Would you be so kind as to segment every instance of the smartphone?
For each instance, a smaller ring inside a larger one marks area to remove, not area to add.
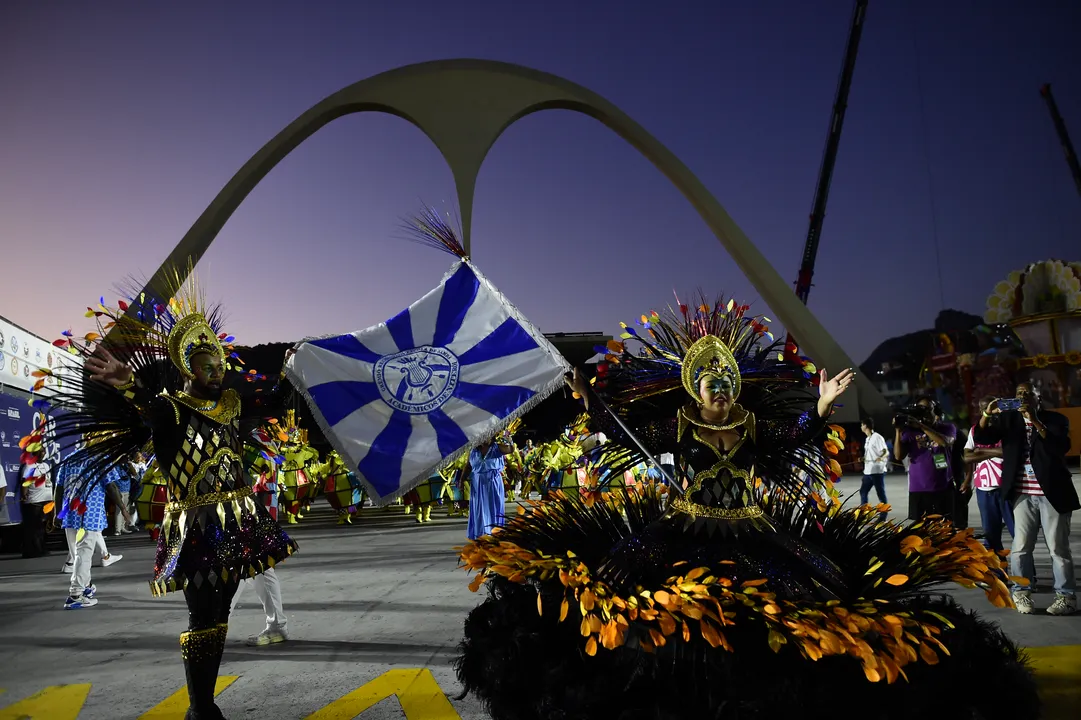
[[[1007,399],[1001,399],[997,401],[997,405],[1000,410],[1004,412],[1009,411],[1016,411],[1020,409],[1022,402],[1019,398],[1009,398]]]

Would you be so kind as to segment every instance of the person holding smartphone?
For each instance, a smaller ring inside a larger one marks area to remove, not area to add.
[[[1070,444],[1068,419],[1062,415],[1042,408],[1039,396],[1030,383],[1020,383],[1012,400],[997,400],[985,407],[976,429],[976,444],[989,445],[1001,442],[1002,460],[1001,492],[1008,500],[1014,516],[1014,535],[1010,558],[1012,575],[1025,578],[1027,583],[1014,588],[1013,597],[1018,613],[1031,614],[1034,609],[1030,591],[1035,582],[1033,555],[1038,531],[1042,528],[1052,559],[1053,580],[1056,599],[1046,611],[1051,615],[1070,615],[1077,611],[1075,572],[1070,545],[1070,524],[1072,512],[1081,509],[1081,505],[1066,460]]]

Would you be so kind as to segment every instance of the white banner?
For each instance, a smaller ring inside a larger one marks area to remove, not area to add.
[[[63,349],[55,347],[51,343],[16,326],[0,316],[0,385],[9,386],[28,392],[33,392],[34,385],[40,378],[33,376],[35,371],[41,369],[50,369],[54,371],[61,367],[69,368],[82,363],[80,359]],[[56,377],[46,377],[44,386],[40,391],[42,395],[48,395],[48,390],[63,380]]]

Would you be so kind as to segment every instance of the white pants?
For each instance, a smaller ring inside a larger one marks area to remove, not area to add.
[[[91,583],[91,567],[94,551],[101,539],[101,532],[95,531],[87,531],[79,541],[75,540],[79,531],[75,529],[65,529],[65,534],[69,550],[69,560],[73,565],[69,593],[73,597],[81,597],[84,591]]]
[[[286,630],[287,618],[284,613],[279,580],[273,568],[268,568],[264,573],[258,574],[251,578],[245,578],[240,584],[233,598],[231,609],[231,614],[237,607],[241,596],[246,586],[251,586],[257,594],[266,616],[266,629]]]
[[[125,491],[119,491],[121,501],[116,507],[114,515],[114,532],[119,533],[123,530],[129,527],[124,520],[120,507],[127,508],[129,503],[129,492]]]
[[[1053,581],[1056,594],[1074,596],[1076,592],[1075,573],[1070,545],[1070,528],[1071,512],[1059,513],[1044,496],[1020,494],[1013,500],[1013,509],[1015,529],[1010,557],[1011,563],[1011,572],[1014,576],[1027,577],[1031,584],[1035,581],[1032,555],[1036,545],[1038,530],[1042,527],[1046,543],[1052,559]]]
[[[91,555],[92,560],[94,550],[98,551],[102,560],[109,555],[105,542],[103,532],[88,532],[87,535],[96,535],[95,542]],[[76,560],[75,547],[72,541],[74,535],[70,535],[68,542],[68,556],[66,561],[66,565],[74,565]],[[77,530],[73,530],[72,533],[77,533]]]

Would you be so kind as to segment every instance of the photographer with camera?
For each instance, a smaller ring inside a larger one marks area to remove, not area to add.
[[[1029,614],[1034,611],[1030,590],[1035,581],[1033,555],[1038,531],[1042,528],[1051,557],[1056,599],[1046,612],[1051,615],[1071,615],[1077,610],[1075,576],[1070,543],[1070,522],[1072,513],[1081,507],[1066,458],[1070,445],[1069,423],[1065,415],[1042,409],[1040,399],[1030,382],[1017,385],[1016,396],[1013,400],[997,400],[985,407],[976,429],[976,442],[985,445],[1001,442],[1002,460],[1001,492],[1009,501],[1014,517],[1014,534],[1011,556],[1011,575],[1026,578],[1028,587],[1015,587],[1013,597],[1018,613]]]
[[[894,457],[899,462],[909,458],[909,520],[917,520],[931,513],[952,519],[955,491],[951,481],[953,473],[951,459],[957,431],[953,424],[942,421],[939,404],[930,398],[922,398],[914,405],[906,408],[896,415],[893,422],[895,430]]]

